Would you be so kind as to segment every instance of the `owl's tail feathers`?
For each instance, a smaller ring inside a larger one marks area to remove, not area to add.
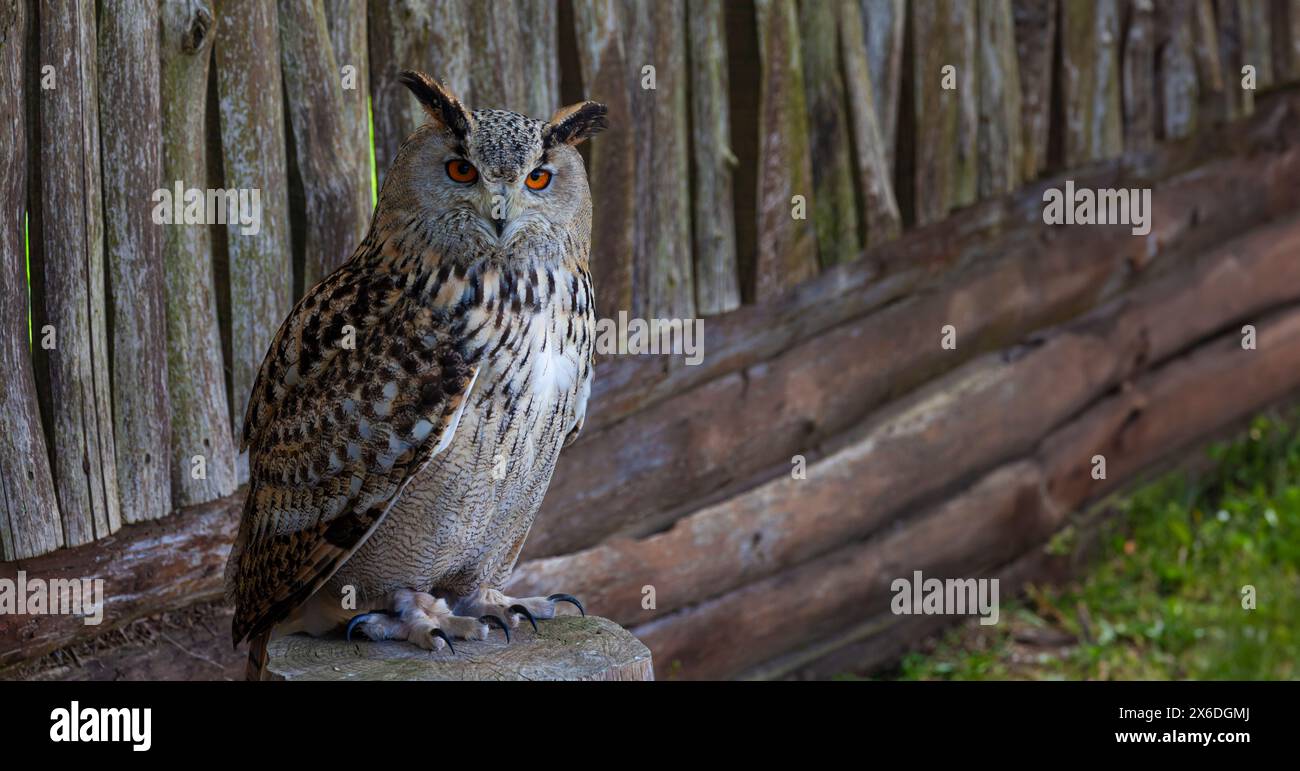
[[[270,630],[257,635],[251,638],[245,675],[247,681],[259,681],[267,679],[267,646],[270,639]]]

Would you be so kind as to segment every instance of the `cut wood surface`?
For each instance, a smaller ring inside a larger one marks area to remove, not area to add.
[[[232,493],[237,485],[235,450],[232,438],[212,273],[211,228],[189,225],[163,226],[163,250],[166,279],[166,301],[168,393],[172,411],[170,454],[173,506],[181,507],[215,500]],[[208,66],[215,33],[211,7],[202,0],[160,5],[160,39],[162,106],[162,159],[164,184],[189,190],[209,188],[205,157]]]
[[[0,561],[20,559],[57,549],[64,542],[37,400],[29,337],[26,265],[24,251],[26,215],[28,208],[27,184],[28,164],[39,160],[28,158],[27,121],[10,119],[0,129],[0,143],[10,151],[10,160],[0,171],[0,305],[0,417],[6,429],[0,433]],[[18,1],[0,7],[0,114],[22,116],[25,112],[25,54],[28,19],[26,3]]]
[[[88,543],[114,532],[121,524],[111,400],[102,208],[95,4],[89,0],[68,3],[58,12],[40,13],[38,60],[50,64],[56,87],[38,90],[40,114],[39,157],[33,157],[40,180],[40,216],[33,226],[32,244],[40,242],[31,259],[35,369],[66,546]]]
[[[525,625],[513,630],[509,643],[495,627],[486,641],[455,641],[455,653],[447,649],[432,653],[403,642],[348,642],[340,638],[312,638],[299,634],[274,639],[267,648],[267,680],[301,681],[312,680],[385,680],[408,681],[464,680],[517,681],[522,680],[609,681],[646,681],[654,679],[650,651],[637,638],[611,621],[596,617],[561,616],[548,621],[540,621],[538,633]]]

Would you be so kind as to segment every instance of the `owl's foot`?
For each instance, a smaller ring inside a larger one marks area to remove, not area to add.
[[[356,632],[374,641],[393,640],[408,641],[426,650],[440,650],[445,647],[455,652],[451,638],[483,640],[488,636],[488,622],[506,629],[507,641],[510,635],[503,616],[493,618],[490,614],[481,614],[483,618],[454,615],[445,601],[429,594],[408,589],[392,592],[386,605],[387,611],[376,611],[356,615],[347,625],[346,636],[349,641]]]
[[[508,619],[510,626],[518,626],[521,620],[526,618],[537,632],[537,621],[555,618],[557,603],[567,602],[575,606],[584,617],[586,612],[578,599],[568,594],[558,593],[543,597],[512,598],[495,589],[482,589],[477,592],[461,599],[455,606],[455,611],[466,616],[504,618]]]

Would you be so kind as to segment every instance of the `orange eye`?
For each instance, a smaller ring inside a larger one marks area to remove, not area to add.
[[[468,161],[461,159],[454,159],[446,163],[446,171],[449,178],[459,183],[472,183],[477,179],[478,175],[477,169]]]
[[[539,168],[532,171],[528,176],[525,181],[526,186],[530,189],[539,191],[544,189],[550,184],[552,177],[552,172]]]

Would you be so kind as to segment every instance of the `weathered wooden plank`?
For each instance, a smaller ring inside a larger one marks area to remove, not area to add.
[[[628,182],[636,176],[636,129],[633,124],[630,73],[637,70],[637,64],[626,59],[622,35],[622,6],[613,0],[573,0],[574,21],[584,97],[605,103],[609,111],[610,127],[590,144],[589,180],[593,201],[592,251],[590,260],[598,312],[601,318],[614,318],[619,310],[632,311],[633,257],[635,246],[636,188]]]
[[[1160,139],[1178,139],[1191,135],[1196,129],[1200,89],[1195,62],[1195,6],[1193,0],[1170,0],[1157,6],[1156,23],[1157,54],[1156,67],[1156,128]]]
[[[1198,78],[1201,88],[1202,98],[1210,101],[1211,94],[1221,97],[1224,90],[1224,75],[1223,64],[1220,57],[1215,12],[1214,0],[1192,0],[1195,19],[1193,24]]]
[[[720,314],[739,307],[741,301],[737,263],[732,170],[738,161],[731,148],[731,138],[726,29],[722,0],[689,0],[687,13],[689,42],[693,179],[694,268],[696,311],[703,316]]]
[[[761,62],[757,196],[756,211],[757,232],[753,293],[758,302],[773,296],[817,273],[816,231],[808,217],[812,215],[814,190],[809,147],[809,132],[798,22],[794,0],[754,0]]]
[[[1271,9],[1273,63],[1275,76],[1278,82],[1283,84],[1300,80],[1300,0],[1272,0]]]
[[[864,39],[861,12],[856,0],[841,0],[838,7],[841,13],[839,43],[845,74],[845,85],[852,120],[851,124],[858,188],[861,194],[861,220],[865,226],[865,244],[870,248],[898,237],[901,230],[901,219],[892,179],[892,143],[883,139],[877,108],[879,102],[874,93],[868,45]]]
[[[4,217],[0,224],[0,420],[6,428],[0,435],[0,561],[25,559],[60,548],[63,536],[37,400],[28,333],[28,283],[26,274],[25,223],[28,208],[26,110],[25,56],[29,25],[34,23],[23,0],[6,0],[0,4],[0,114],[15,116],[0,126],[0,144],[9,149],[11,159],[0,172],[0,206]]]
[[[977,4],[968,0],[950,1],[944,21],[946,25],[945,35],[949,45],[950,62],[956,69],[956,87],[957,114],[955,144],[956,165],[953,192],[953,207],[967,207],[978,199],[979,89],[977,34]]]
[[[975,361],[885,411],[885,415],[849,432],[851,442],[821,460],[810,458],[805,479],[792,475],[788,464],[770,481],[677,520],[670,529],[636,540],[617,539],[579,553],[522,564],[512,579],[512,592],[533,593],[547,586],[564,586],[622,624],[648,620],[767,576],[842,543],[860,539],[960,479],[1032,449],[1048,430],[1132,376],[1135,369],[1158,362],[1232,322],[1300,298],[1300,267],[1291,257],[1300,246],[1300,218],[1265,228],[1217,248],[1183,272],[1173,273],[1062,329],[1041,336],[1034,350],[1010,357],[998,352]],[[800,361],[796,371],[783,356],[770,362],[774,381],[797,371],[804,377],[828,382],[828,390],[874,403],[880,392],[868,380],[838,376],[845,365],[817,352],[821,365]],[[664,592],[652,613],[640,607],[641,587],[671,573],[672,592]],[[743,449],[720,448],[734,459],[729,469],[743,477]],[[686,453],[682,467],[709,461],[705,453]],[[771,414],[772,409],[750,402],[747,414]],[[773,442],[758,428],[746,441]],[[810,399],[835,401],[833,394],[809,394]],[[827,414],[808,414],[809,422],[828,420]],[[770,387],[751,376],[750,389]],[[717,414],[725,426],[734,426],[729,415]],[[871,339],[865,328],[851,339]],[[878,362],[875,350],[858,354]],[[812,436],[807,444],[823,444],[822,436]],[[921,344],[904,340],[901,348]],[[844,410],[841,402],[826,411]]]
[[[368,147],[350,144],[339,68],[329,38],[323,0],[280,0],[278,7],[282,72],[295,158],[305,193],[303,260],[303,289],[313,286],[350,257],[366,233],[370,214],[369,177],[360,173],[359,159],[368,155]]]
[[[1128,285],[1146,264],[1145,250],[1155,243],[1160,255],[1186,254],[1294,207],[1277,196],[1287,187],[1286,175],[1300,171],[1300,157],[1285,162],[1272,155],[1247,164],[1215,164],[1198,174],[1158,188],[1152,200],[1152,231],[1147,239],[1135,239],[1126,227],[1079,229],[1066,238],[1049,238],[1037,212],[1035,230],[1015,235],[1004,230],[997,256],[946,282],[915,291],[918,297],[857,318],[842,316],[840,325],[794,344],[783,316],[745,319],[751,328],[773,330],[779,344],[751,331],[742,353],[721,321],[710,328],[709,362],[730,363],[695,380],[668,379],[664,399],[641,402],[639,411],[607,415],[609,392],[595,393],[589,415],[602,417],[563,455],[524,553],[525,559],[568,553],[616,536],[642,537],[657,532],[700,504],[737,493],[808,448],[821,446],[887,399],[991,348],[1012,343],[1037,328],[1069,317]],[[958,351],[944,351],[934,342],[946,323],[960,330]],[[655,448],[632,456],[611,449],[630,446]],[[768,416],[759,424],[751,419],[756,413]],[[823,295],[817,308],[834,303]],[[658,390],[653,379],[640,387]]]
[[[1239,0],[1239,11],[1241,19],[1242,50],[1243,64],[1255,67],[1258,89],[1271,88],[1275,82],[1272,40],[1271,0]]]
[[[475,106],[474,95],[470,90],[470,71],[472,56],[468,25],[468,5],[462,0],[385,0],[369,3],[367,24],[376,163],[380,185],[401,144],[426,118],[420,105],[398,81],[399,72],[409,69],[421,70],[447,84],[466,105]]]
[[[1011,0],[980,0],[976,6],[978,26],[978,92],[979,122],[978,127],[979,197],[983,198],[1008,192],[1019,186],[1025,165],[1022,135],[1022,94],[1015,36],[1015,26]]]
[[[1064,123],[1063,144],[1065,165],[1069,167],[1081,166],[1118,155],[1123,149],[1123,131],[1121,99],[1119,0],[1062,0],[1060,19]]]
[[[1244,87],[1243,66],[1247,63],[1246,32],[1246,20],[1243,12],[1244,0],[1215,0],[1215,17],[1217,25],[1218,44],[1220,63],[1223,69],[1224,96],[1223,117],[1228,120],[1235,120],[1254,113],[1254,91]]]
[[[47,439],[52,448],[54,477],[64,529],[65,545],[81,545],[105,536],[121,527],[113,433],[105,285],[94,2],[81,0],[48,6],[40,15],[40,61],[54,67],[55,88],[40,90],[40,138],[41,230],[32,237],[43,242],[39,259],[32,260],[32,272],[41,272],[42,290],[39,296],[33,292],[36,366],[48,385],[44,390]],[[48,341],[41,329],[48,324],[53,329]]]
[[[158,4],[152,0],[130,0],[102,9],[99,19],[100,130],[102,134],[105,242],[111,292],[111,334],[113,419],[121,514],[126,523],[163,517],[171,510],[170,441],[170,405],[168,396],[162,231],[153,221],[154,191],[162,187]]]
[[[628,59],[623,81],[631,90],[631,117],[634,123],[636,170],[633,180],[636,219],[632,295],[633,316],[645,317],[691,318],[695,316],[691,238],[691,205],[689,179],[688,79],[685,61],[685,0],[666,0],[652,4],[623,0],[624,44]]]
[[[910,28],[912,57],[910,77],[914,138],[911,143],[913,175],[911,208],[916,226],[926,225],[943,219],[953,207],[956,199],[957,149],[956,143],[959,103],[956,88],[956,72],[945,68],[954,66],[961,40],[951,38],[948,17],[952,0],[921,0],[910,4]],[[943,88],[946,82],[955,88]]]
[[[370,178],[370,152],[371,144],[369,127],[370,87],[369,57],[367,39],[367,0],[325,0],[326,21],[342,88],[344,135],[349,158],[354,165],[350,178],[363,180],[365,184],[354,184],[360,207],[365,214],[364,219],[368,223],[373,209]]]
[[[500,0],[496,2],[475,2],[467,5],[467,23],[473,55],[470,59],[470,89],[473,94],[475,108],[507,109],[543,119],[548,118],[558,107],[558,68],[556,4],[553,0]]]
[[[859,235],[858,207],[854,191],[852,150],[844,82],[837,41],[837,28],[845,22],[839,10],[840,4],[824,1],[800,2],[798,22],[801,35],[802,66],[807,109],[813,186],[811,204],[820,265],[827,266],[856,259],[862,254]]]
[[[1057,21],[1057,0],[1013,0],[1016,47],[1022,97],[1023,179],[1032,180],[1047,170],[1049,161],[1049,144],[1053,90],[1054,55]]]
[[[516,0],[517,10],[524,24],[525,33],[524,69],[526,73],[525,81],[529,84],[525,100],[525,113],[540,119],[548,119],[561,104],[560,85],[559,21],[557,0]]]
[[[260,190],[261,218],[257,231],[247,233],[239,223],[227,224],[226,235],[230,274],[232,412],[235,437],[241,435],[246,404],[266,352],[281,321],[287,316],[293,302],[293,257],[290,242],[286,142],[276,0],[223,0],[215,45],[224,177],[227,189]]]
[[[1126,148],[1139,151],[1150,149],[1156,137],[1157,104],[1156,50],[1155,6],[1152,0],[1129,0],[1126,27],[1123,46],[1122,69],[1124,144]]]
[[[891,178],[895,170],[896,160],[898,113],[900,105],[907,7],[905,0],[861,0],[861,18],[866,47],[874,110],[878,120],[884,154]]]
[[[166,278],[166,295],[168,392],[172,411],[170,458],[173,504],[178,507],[207,502],[231,494],[237,485],[236,457],[231,433],[213,281],[210,228],[202,225],[174,224],[163,228],[163,250]],[[163,181],[167,185],[202,191],[208,187],[205,156],[208,65],[215,34],[214,19],[209,5],[202,0],[160,5],[160,36]]]

